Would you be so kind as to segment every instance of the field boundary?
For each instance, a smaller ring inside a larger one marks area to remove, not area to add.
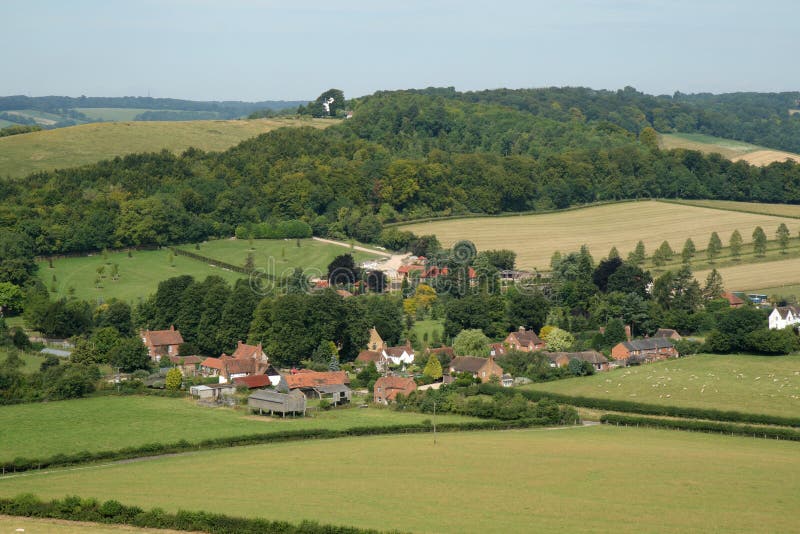
[[[699,208],[745,213],[754,215],[771,216],[783,218],[800,219],[800,216],[796,215],[778,215],[755,210],[739,209],[731,207],[717,207],[703,206],[692,203],[694,201],[704,201],[702,200],[712,201],[717,199],[658,199],[658,201],[663,202]]]
[[[800,432],[789,428],[775,428],[759,427],[714,421],[705,421],[678,419],[664,419],[652,417],[633,416],[616,414],[605,414],[600,417],[601,424],[620,426],[627,426],[644,427],[713,433],[753,437],[757,438],[796,441],[800,441]]]
[[[135,447],[93,452],[86,451],[70,454],[58,454],[45,458],[31,458],[17,457],[10,461],[0,462],[0,480],[18,473],[46,468],[71,466],[87,464],[103,461],[119,461],[222,448],[317,439],[332,439],[348,437],[433,432],[433,426],[424,422],[419,424],[355,427],[340,430],[326,429],[310,429],[265,433],[260,433],[209,439],[193,443],[184,439],[173,443],[153,443]],[[549,425],[551,421],[541,418],[533,418],[509,421],[492,420],[457,423],[443,423],[435,425],[437,432],[457,432],[464,431],[521,429]]]

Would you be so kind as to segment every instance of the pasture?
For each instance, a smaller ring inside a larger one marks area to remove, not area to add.
[[[569,395],[613,399],[653,404],[735,411],[791,417],[800,415],[800,355],[774,357],[745,355],[720,355],[702,354],[669,361],[619,369],[590,376],[528,385],[523,388]]]
[[[308,274],[325,275],[329,263],[337,256],[348,253],[352,254],[357,263],[376,258],[377,256],[340,246],[311,239],[254,239],[251,244],[249,240],[224,239],[203,242],[198,251],[194,245],[185,245],[178,248],[214,259],[243,267],[249,254],[253,254],[254,264],[257,268],[266,268],[267,272],[278,277],[290,273],[296,267],[300,267]]]
[[[660,430],[598,426],[497,432],[448,433],[439,435],[436,445],[429,434],[351,438],[287,443],[200,452],[131,463],[53,471],[0,478],[0,495],[9,496],[29,491],[48,499],[76,493],[147,507],[158,506],[173,512],[179,508],[292,521],[308,519],[337,524],[417,532],[710,532],[791,531],[797,526],[794,512],[800,504],[800,467],[797,443]],[[281,499],[263,493],[265,482]],[[461,505],[444,505],[455,498],[470,501]],[[236,481],[219,492],[220,480]]]
[[[37,352],[27,351],[23,352],[16,349],[7,347],[0,347],[0,364],[4,362],[11,351],[16,352],[23,363],[23,366],[18,370],[25,374],[30,374],[39,371],[42,363],[45,361],[46,355]]]
[[[133,121],[137,115],[149,111],[162,111],[153,109],[139,108],[75,108],[75,110],[85,115],[93,120],[112,121]]]
[[[734,161],[744,161],[752,165],[762,166],[788,159],[800,162],[800,155],[783,151],[770,149],[744,142],[701,134],[679,133],[672,134],[660,134],[660,147],[667,150],[672,149],[679,149],[696,150],[707,154],[716,153]]]
[[[479,250],[507,248],[517,252],[517,268],[549,270],[550,259],[554,251],[568,252],[576,251],[584,244],[588,245],[596,260],[605,257],[612,246],[616,246],[623,258],[642,240],[649,256],[665,239],[679,252],[687,238],[691,237],[698,249],[704,248],[712,232],[716,231],[725,241],[736,228],[741,232],[747,246],[754,228],[760,225],[771,238],[781,222],[785,222],[795,236],[800,225],[796,219],[765,214],[758,214],[656,201],[637,201],[616,203],[550,213],[495,217],[481,217],[443,220],[405,225],[401,228],[419,234],[435,234],[446,248],[463,239],[471,239]]]
[[[154,529],[116,525],[109,525],[97,523],[64,521],[64,520],[6,516],[0,515],[0,533],[11,533],[24,532],[28,534],[85,534],[122,534],[127,533],[162,534],[175,534],[180,531],[165,529]]]
[[[199,261],[182,256],[174,256],[170,262],[170,250],[132,251],[130,258],[126,252],[108,252],[105,260],[100,253],[91,256],[59,259],[54,259],[52,270],[46,261],[40,262],[37,275],[51,291],[54,298],[72,296],[92,302],[107,301],[114,298],[135,304],[156,291],[159,282],[170,277],[187,274],[201,280],[210,275],[219,275],[231,283],[244,275],[215,267]],[[119,273],[118,280],[112,280],[111,271],[113,264],[117,264]],[[104,269],[99,287],[95,284],[100,266]]]
[[[333,120],[311,119],[279,119],[244,120],[123,122],[94,123],[11,136],[0,138],[0,168],[3,176],[19,178],[34,172],[79,166],[131,153],[156,152],[164,149],[177,153],[192,147],[208,151],[219,151],[224,150],[244,140],[281,127],[312,126],[318,128],[324,128],[338,122]]]
[[[430,415],[407,412],[398,412],[377,407],[336,409],[324,412],[314,412],[313,416],[283,419],[249,415],[245,409],[215,408],[199,407],[192,399],[149,396],[107,396],[42,403],[32,403],[0,407],[0,460],[7,461],[19,456],[34,458],[46,457],[60,453],[69,454],[86,450],[92,452],[144,445],[152,442],[173,443],[183,439],[192,442],[213,438],[314,428],[337,429],[394,424],[415,424],[430,419]],[[437,422],[460,422],[477,420],[466,416],[437,414]]]

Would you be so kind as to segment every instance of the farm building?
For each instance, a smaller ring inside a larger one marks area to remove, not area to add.
[[[725,292],[722,294],[722,298],[727,300],[731,308],[738,308],[744,305],[744,300],[735,294],[731,292]]]
[[[315,388],[314,389],[320,399],[328,400],[333,406],[349,403],[352,397],[352,390],[347,386],[343,384],[333,384],[329,385],[322,385]]]
[[[285,417],[286,414],[306,414],[306,397],[301,392],[297,390],[287,393],[281,393],[267,389],[263,389],[254,392],[248,398],[248,407],[252,412],[256,412],[262,415],[267,412],[271,415],[276,414],[280,414]]]
[[[206,385],[190,386],[190,394],[194,397],[200,400],[213,401],[220,401],[223,397],[232,396],[236,390],[236,386],[232,384],[214,384],[212,385]]]
[[[324,398],[324,395],[332,396],[334,390],[327,386],[346,386],[350,382],[346,372],[342,371],[328,372],[320,372],[304,370],[300,370],[292,374],[284,375],[287,388],[291,391],[297,390],[303,393],[308,398]],[[351,394],[348,386],[345,398],[349,401]]]
[[[620,361],[624,360],[628,363],[647,363],[651,362],[679,356],[678,352],[669,340],[665,338],[647,338],[630,341],[622,342],[616,345],[612,348],[611,355],[614,359]]]

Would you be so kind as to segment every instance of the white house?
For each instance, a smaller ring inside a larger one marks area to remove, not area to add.
[[[783,307],[775,307],[769,316],[769,329],[782,329],[788,326],[800,324],[800,309],[794,306],[787,306]]]
[[[411,345],[410,341],[406,341],[406,346],[388,347],[383,348],[382,352],[382,356],[394,365],[408,365],[414,362],[415,356],[413,347]]]

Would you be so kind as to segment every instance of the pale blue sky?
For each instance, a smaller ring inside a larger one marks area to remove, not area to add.
[[[560,1],[342,0],[225,0],[0,0],[0,28],[4,44],[0,50],[0,94],[116,96],[128,95],[213,100],[311,99],[330,87],[341,88],[349,98],[384,89],[454,86],[460,90],[574,85],[615,89],[630,85],[649,93],[800,90],[800,27],[797,4],[788,0],[737,1],[733,0],[564,0]]]

